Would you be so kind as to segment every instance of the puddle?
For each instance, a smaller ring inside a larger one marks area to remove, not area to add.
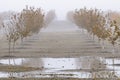
[[[11,58],[9,59],[0,59],[0,64],[3,64],[10,65],[8,64],[13,65],[21,65],[22,63],[22,61],[23,63],[25,59],[23,58]]]
[[[118,58],[107,58],[97,57],[93,57],[85,56],[87,57],[71,58],[16,58],[4,59],[0,59],[0,65],[6,65],[23,66],[30,67],[41,68],[40,70],[36,70],[23,72],[7,72],[1,71],[0,73],[0,77],[10,77],[10,76],[14,77],[18,77],[22,78],[27,77],[42,77],[40,78],[45,77],[65,77],[82,78],[91,78],[91,77],[94,73],[105,72],[110,73],[115,72],[115,75],[120,76],[120,59]],[[114,66],[113,64],[114,62]]]

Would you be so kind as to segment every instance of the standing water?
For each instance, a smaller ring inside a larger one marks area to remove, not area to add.
[[[20,71],[14,72],[14,71],[9,73],[9,72],[2,70],[0,73],[0,77],[10,77],[10,73],[12,73],[12,77],[18,77],[22,78],[27,77],[37,77],[41,78],[46,77],[64,77],[81,78],[92,78],[92,76],[97,75],[95,76],[107,77],[107,75],[112,74],[113,70],[115,73],[113,74],[119,77],[120,75],[120,59],[118,58],[114,59],[114,66],[112,63],[112,58],[93,57],[85,56],[86,57],[72,58],[11,58],[10,61],[10,65],[9,63],[9,59],[0,59],[0,63],[2,67],[2,65],[7,65],[7,66],[11,65],[16,66],[22,66],[26,67],[41,68],[37,70]]]

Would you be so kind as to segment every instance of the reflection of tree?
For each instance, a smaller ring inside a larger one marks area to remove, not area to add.
[[[84,70],[90,72],[91,74],[92,79],[93,78],[97,77],[101,78],[102,77],[108,77],[106,76],[113,74],[109,71],[105,71],[105,69],[107,69],[106,65],[105,64],[105,59],[98,57],[82,57],[76,60],[77,63],[76,64],[80,69],[84,71]],[[108,73],[110,74],[107,74]]]
[[[35,67],[41,67],[41,69],[44,65],[44,64],[41,58],[28,58],[30,59],[26,59],[23,63],[22,65],[24,66]]]
[[[28,67],[40,68],[43,69],[44,68],[44,64],[41,58],[27,58],[25,59],[26,58],[22,59],[22,63],[21,66]],[[24,77],[24,78],[28,76],[30,76],[28,75],[32,76],[32,74],[33,73],[28,73],[20,72],[22,73],[17,73],[17,76],[20,77]],[[33,75],[33,77],[34,77],[34,76]],[[31,74],[31,75],[30,75],[30,74]]]
[[[94,78],[105,78],[109,80],[109,79],[114,78],[118,78],[115,72],[107,71],[106,72],[107,68],[105,64],[107,63],[105,63],[105,59],[98,57],[84,57],[77,59],[76,63],[77,61],[77,66],[81,66],[79,67],[84,70],[85,68],[86,70],[85,71],[89,70],[87,71],[91,73],[91,76],[89,77]]]
[[[90,64],[89,59],[88,57],[84,58],[86,57],[81,57],[76,59],[76,63],[78,70],[79,68],[82,69],[88,69],[89,67],[89,62]]]
[[[91,77],[93,78],[97,76],[95,75],[100,73],[98,72],[105,71],[103,70],[107,69],[105,63],[106,62],[102,62],[105,60],[98,58],[100,57],[93,57],[91,61],[90,59],[91,63],[90,61],[90,67],[91,71],[90,69]]]
[[[14,72],[8,72],[8,75],[9,79],[13,80],[11,79],[14,78]]]
[[[78,59],[77,58],[77,62],[76,60],[78,68],[80,66],[81,69],[90,69],[97,70],[102,69],[106,69],[106,66],[103,64],[105,64],[100,58],[96,57],[82,57]]]
[[[93,70],[106,69],[106,66],[104,62],[99,59],[101,58],[95,58],[97,57],[93,58],[93,61],[91,63],[90,68]]]

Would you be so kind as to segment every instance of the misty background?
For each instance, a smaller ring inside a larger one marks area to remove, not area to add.
[[[63,20],[66,19],[66,13],[69,11],[82,8],[85,7],[89,8],[93,8],[102,9],[103,11],[107,10],[120,11],[120,0],[0,0],[0,12],[9,11],[20,11],[24,8],[25,8],[26,5],[31,6],[37,7],[41,7],[42,8],[44,12],[48,11],[52,9],[54,9],[56,13],[57,17],[59,20]]]
[[[4,18],[9,18],[9,14],[7,13],[18,12],[19,12],[23,10],[26,6],[26,5],[30,6],[34,6],[36,8],[41,8],[46,15],[50,10],[56,11],[55,12],[55,17],[53,21],[51,22],[50,23],[48,27],[47,28],[43,28],[42,30],[43,32],[50,31],[48,32],[55,31],[74,31],[79,30],[77,26],[76,25],[72,23],[67,20],[67,13],[71,11],[75,11],[76,9],[79,10],[81,8],[85,8],[83,7],[90,8],[94,8],[101,9],[103,11],[110,11],[108,10],[116,11],[120,11],[120,0],[115,0],[117,1],[113,0],[0,0],[0,12],[3,18],[4,15]]]

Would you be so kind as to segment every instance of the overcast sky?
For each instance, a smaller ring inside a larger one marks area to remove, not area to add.
[[[25,5],[33,6],[37,7],[41,7],[44,11],[45,12],[52,9],[55,9],[58,17],[60,19],[64,19],[65,17],[66,12],[70,10],[73,10],[77,8],[77,9],[82,8],[85,6],[89,8],[96,8],[104,10],[115,10],[120,11],[120,0],[0,0],[0,12],[5,11],[10,11],[8,10],[17,11],[21,11],[24,7],[25,9]]]

